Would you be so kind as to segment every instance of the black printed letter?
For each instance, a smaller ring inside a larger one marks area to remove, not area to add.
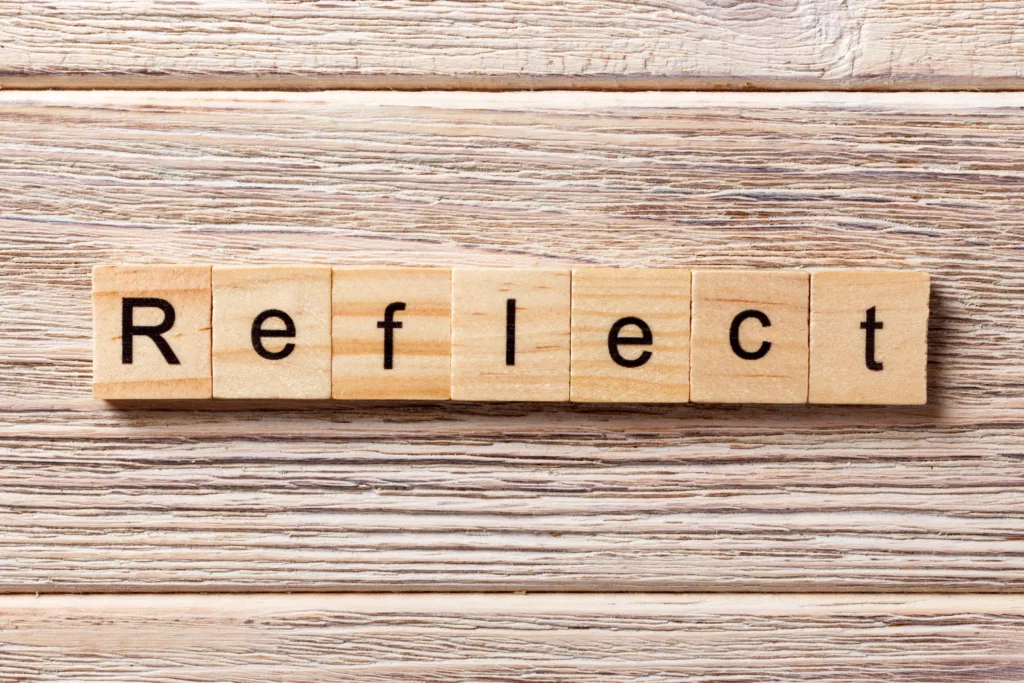
[[[769,351],[771,347],[771,342],[763,341],[757,350],[750,352],[741,347],[739,337],[739,332],[741,324],[746,320],[751,318],[756,320],[764,327],[771,327],[771,322],[767,315],[758,310],[745,310],[734,317],[730,329],[730,344],[734,353],[741,358],[749,360],[756,360],[765,356]]]
[[[620,319],[613,324],[609,332],[607,341],[609,354],[614,362],[623,367],[633,368],[642,366],[649,361],[652,356],[652,351],[644,350],[637,358],[633,359],[624,358],[619,351],[618,345],[651,345],[653,341],[652,331],[645,321],[636,317],[626,317]],[[640,329],[641,337],[625,337],[619,336],[625,326],[634,326]]]
[[[876,308],[872,307],[866,310],[866,321],[860,323],[860,328],[865,330],[866,335],[865,346],[865,362],[868,369],[874,371],[882,371],[884,366],[882,362],[875,361],[875,332],[884,326],[882,322],[876,320]]]
[[[506,304],[506,366],[515,366],[515,354],[516,316],[516,299],[507,299]]]
[[[150,337],[168,364],[179,365],[179,360],[165,339],[161,336],[170,330],[175,322],[175,311],[172,305],[166,300],[157,298],[122,298],[122,364],[133,364],[133,342],[134,336],[146,336]],[[151,326],[134,325],[133,314],[136,307],[160,309],[164,315],[164,319],[160,324]]]
[[[407,305],[403,302],[393,302],[386,307],[384,315],[384,321],[377,321],[377,327],[384,330],[384,353],[383,366],[385,370],[389,370],[393,369],[393,350],[394,346],[393,339],[395,329],[401,329],[404,323],[393,320],[396,312],[405,310]]]
[[[270,309],[262,312],[254,319],[251,329],[251,343],[257,354],[263,358],[270,360],[282,360],[291,354],[296,346],[292,343],[286,343],[281,350],[274,352],[267,350],[262,343],[262,338],[294,338],[296,334],[295,326],[291,317],[285,312],[275,309]],[[262,325],[270,318],[278,318],[284,323],[285,329],[281,330],[269,329],[263,329]]]

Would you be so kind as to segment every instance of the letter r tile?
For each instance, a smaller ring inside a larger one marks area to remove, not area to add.
[[[456,269],[452,273],[453,310],[452,317],[452,398],[456,400],[485,401],[568,401],[570,383],[570,271],[566,269]]]
[[[927,402],[927,336],[929,312],[930,279],[928,273],[909,271],[817,271],[811,275],[811,334],[810,403],[919,405]]]
[[[213,271],[213,393],[215,398],[325,399],[330,397],[331,326],[331,269],[327,266],[214,266]]]
[[[692,292],[691,365],[691,400],[695,402],[750,403],[803,403],[807,401],[809,351],[808,347],[809,275],[804,271],[694,271]]]
[[[689,394],[690,319],[690,271],[681,269],[640,269],[585,268],[574,270],[572,275],[571,400],[577,402],[687,402]]]
[[[93,271],[92,294],[94,325],[94,397],[104,399],[202,399],[211,397],[211,268],[204,265],[125,265],[121,266],[96,266]]]
[[[445,268],[388,267],[346,267],[334,269],[333,292],[333,394],[334,399],[387,400],[447,400],[450,396],[451,324],[451,270]]]

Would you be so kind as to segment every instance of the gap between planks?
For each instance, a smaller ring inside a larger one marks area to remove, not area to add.
[[[0,73],[0,91],[153,91],[228,92],[236,91],[275,92],[379,91],[412,92],[436,91],[449,92],[536,92],[559,91],[591,92],[706,92],[781,93],[834,92],[896,93],[903,92],[927,93],[942,92],[990,93],[1024,91],[1024,76],[980,78],[928,76],[900,79],[876,77],[844,81],[830,81],[815,77],[740,77],[639,75],[635,76],[518,76],[514,75],[492,76],[470,75],[444,76],[359,75],[303,76],[286,74],[201,76],[76,74],[72,75],[25,75]]]
[[[1006,108],[1015,109],[1024,107],[1024,92],[1004,91],[992,92],[958,91],[916,92],[910,91],[871,92],[818,90],[769,92],[708,92],[697,90],[674,92],[647,91],[637,92],[574,91],[557,89],[540,92],[483,92],[426,89],[421,91],[341,89],[322,92],[283,91],[252,89],[223,92],[193,92],[171,89],[156,89],[139,92],[126,89],[90,89],[83,90],[66,89],[34,90],[0,89],[0,104],[87,107],[111,104],[141,108],[163,103],[201,111],[204,107],[240,109],[253,112],[272,104],[277,108],[316,103],[329,107],[409,107],[458,110],[493,109],[500,113],[522,110],[543,114],[548,111],[570,111],[577,114],[614,108],[669,108],[682,111],[720,107],[736,109],[792,110],[795,116],[802,116],[807,108],[825,107],[836,108],[836,115],[849,108],[877,109],[879,114],[893,115],[940,111],[951,115]],[[233,123],[226,119],[221,125],[229,128]],[[729,121],[722,119],[714,125],[723,126]],[[732,124],[750,124],[741,120]]]

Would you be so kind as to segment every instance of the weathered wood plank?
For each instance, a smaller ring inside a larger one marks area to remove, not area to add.
[[[1024,80],[1024,1],[929,0],[779,0],[769,3],[721,2],[710,0],[651,1],[591,0],[569,3],[548,0],[508,0],[484,2],[389,0],[294,2],[223,0],[216,2],[78,0],[58,3],[3,3],[0,10],[4,49],[0,50],[0,86],[7,88],[438,88],[535,89],[539,88],[710,89],[732,88],[973,89],[1020,88]]]
[[[0,679],[14,681],[98,680],[225,681],[428,681],[529,679],[539,681],[675,680],[840,681],[1019,681],[1024,675],[1024,598],[988,595],[868,596],[658,595],[322,595],[181,596],[21,596],[0,598]]]
[[[1018,361],[1024,341],[1023,95],[388,94],[2,93],[0,97],[0,307],[0,447],[5,483],[0,492],[0,589],[5,591],[242,590],[711,590],[1024,591],[1024,367]],[[918,408],[373,404],[209,404],[110,406],[89,399],[89,270],[94,263],[112,262],[331,263],[792,267],[841,266],[920,268],[933,273],[930,405]]]

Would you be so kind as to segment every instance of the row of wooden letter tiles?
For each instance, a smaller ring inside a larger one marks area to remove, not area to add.
[[[582,268],[546,269],[278,266],[120,265],[93,269],[94,342],[94,395],[104,399],[181,399],[185,398],[631,402],[925,404],[929,276],[923,272],[846,270],[798,271]]]

